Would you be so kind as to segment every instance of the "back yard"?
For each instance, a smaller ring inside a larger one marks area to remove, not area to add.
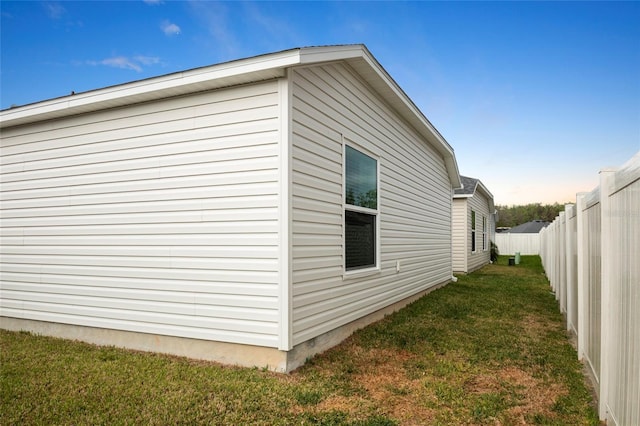
[[[323,425],[502,424],[598,424],[592,397],[564,329],[563,321],[537,256],[524,256],[521,265],[507,267],[507,257],[424,297],[397,313],[360,331],[339,346],[310,360],[304,367],[287,376],[256,369],[244,369],[162,355],[142,353],[26,334],[0,331],[0,424],[319,424]]]

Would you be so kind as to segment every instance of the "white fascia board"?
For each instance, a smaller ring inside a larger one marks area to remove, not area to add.
[[[446,166],[453,189],[459,189],[463,187],[458,167],[453,148],[406,94],[397,84],[393,79],[370,54],[366,52],[370,63],[372,67],[379,71],[386,84],[393,90],[395,95],[401,100],[408,113],[404,115],[408,120],[436,149],[444,158]]]
[[[444,159],[449,178],[453,189],[462,189],[462,184],[457,163],[453,149],[445,139],[394,80],[371,54],[364,45],[357,45],[347,49],[343,49],[339,52],[345,55],[351,52],[363,60],[370,69],[374,71],[374,75],[367,73],[362,73],[363,77],[377,90],[381,93],[386,100],[440,153]],[[356,63],[354,68],[359,69]]]
[[[365,57],[367,55],[367,51],[364,45],[358,44],[353,45],[322,46],[314,47],[306,47],[300,49],[300,64],[312,64],[342,60],[346,60]]]
[[[285,69],[300,62],[300,51],[298,49],[229,62],[166,75],[71,95],[0,111],[0,128],[109,108],[201,91],[228,86],[275,78],[283,77]]]
[[[342,60],[346,60],[437,150],[444,159],[451,185],[455,189],[462,187],[457,164],[453,149],[385,70],[362,44],[349,45],[300,48],[243,59],[123,84],[81,93],[0,111],[0,128],[121,106],[195,92],[264,80],[284,77],[287,68],[295,65],[312,64]]]
[[[480,190],[483,194],[484,195],[491,200],[494,198],[492,194],[488,189],[482,182],[482,181],[478,179],[474,179],[476,180],[476,184],[472,193],[464,194],[454,194],[453,198],[470,198],[474,196],[476,192],[476,191]]]
[[[463,189],[462,180],[461,182],[457,161],[452,149],[452,154],[449,156],[445,156],[445,162],[451,183],[453,189]]]
[[[494,212],[495,208],[494,200],[493,196],[486,186],[479,180],[476,180],[476,184],[472,193],[464,194],[454,194],[452,199],[465,199],[472,198],[476,192],[480,192],[487,198],[490,212]]]
[[[495,211],[496,207],[495,203],[493,199],[493,195],[485,185],[479,180],[478,183],[477,189],[479,189],[481,193],[482,192],[489,202],[489,212],[491,212]]]
[[[484,194],[486,196],[492,199],[493,199],[493,195],[492,194],[488,189],[482,182],[483,181],[478,180],[476,190],[479,188]]]

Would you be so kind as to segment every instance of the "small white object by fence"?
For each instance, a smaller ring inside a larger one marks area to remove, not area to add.
[[[555,221],[540,233],[540,253],[544,267],[562,311],[567,317],[567,329],[576,334],[578,341],[578,356],[583,359],[591,374],[599,400],[599,414],[601,419],[616,425],[640,425],[640,152],[618,170],[605,170],[600,173],[600,185],[590,193],[577,194],[577,204],[567,206]]]
[[[539,233],[495,233],[495,242],[501,255],[514,255],[517,251],[522,255],[538,255],[540,252],[540,237]]]

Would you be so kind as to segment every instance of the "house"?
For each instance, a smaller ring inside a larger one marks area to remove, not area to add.
[[[550,222],[541,220],[534,220],[512,227],[504,232],[509,233],[524,233],[537,234],[544,228],[550,224]]]
[[[99,343],[289,372],[309,357],[338,343],[352,332],[452,280],[451,245],[451,193],[461,184],[453,149],[363,45],[298,48],[134,82],[0,111],[2,171],[0,327]]]
[[[495,234],[496,213],[494,203],[493,195],[479,179],[461,176],[463,187],[454,190],[453,199],[452,228],[452,248],[453,268],[455,272],[468,273],[490,263],[490,244]]]

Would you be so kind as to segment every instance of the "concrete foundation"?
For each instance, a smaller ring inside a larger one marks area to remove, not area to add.
[[[413,302],[430,292],[447,284],[442,283],[331,331],[295,346],[291,351],[282,351],[274,348],[196,339],[125,331],[7,317],[0,317],[0,328],[12,331],[28,331],[36,334],[86,342],[106,346],[114,346],[128,349],[169,354],[239,366],[264,368],[274,371],[287,373],[303,365],[309,358],[338,344],[357,330],[379,320]]]

